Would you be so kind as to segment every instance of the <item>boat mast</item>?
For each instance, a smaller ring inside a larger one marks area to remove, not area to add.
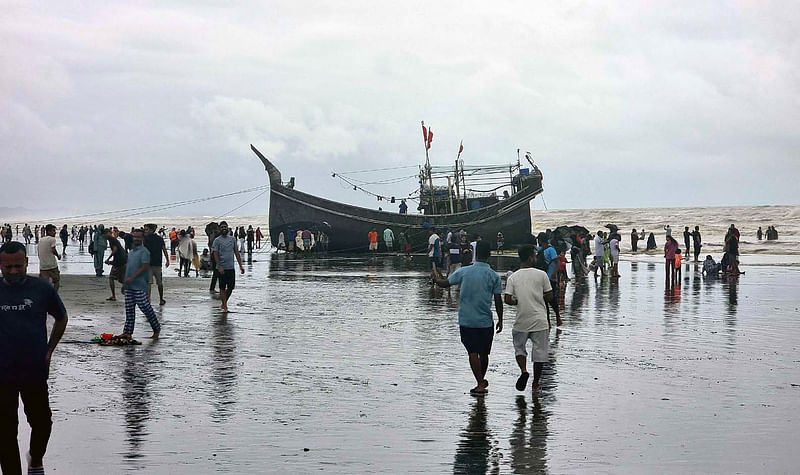
[[[431,214],[436,214],[436,210],[434,198],[434,192],[432,178],[432,174],[431,167],[429,159],[429,146],[431,140],[430,135],[431,133],[425,128],[424,121],[420,121],[422,125],[424,138],[423,144],[425,148],[426,163],[426,167],[427,177],[429,182]]]
[[[463,150],[463,139],[460,144],[459,149],[455,163],[454,176],[456,192],[456,203],[458,206],[458,208],[461,208],[461,199],[459,183],[459,179],[458,164],[460,157],[460,155]]]

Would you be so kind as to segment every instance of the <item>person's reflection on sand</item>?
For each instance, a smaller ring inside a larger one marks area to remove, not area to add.
[[[487,428],[487,416],[484,397],[478,397],[474,402],[470,413],[467,426],[462,432],[456,451],[453,470],[454,474],[500,473],[497,457],[493,452],[496,448],[496,441],[493,441],[492,435]]]
[[[588,285],[586,277],[581,279],[576,279],[573,289],[572,298],[570,304],[570,310],[569,314],[571,322],[577,322],[581,321],[582,314],[586,305],[586,299],[588,295]]]
[[[146,424],[150,418],[151,393],[149,387],[154,378],[153,370],[156,366],[152,360],[154,355],[151,347],[154,343],[146,347],[137,347],[131,346],[124,348],[124,363],[122,371],[122,397],[125,413],[124,417],[126,434],[127,450],[123,455],[126,460],[131,461],[144,457],[143,445],[148,435]]]
[[[538,395],[533,394],[530,418],[528,414],[529,408],[524,395],[517,395],[516,402],[518,416],[513,426],[510,440],[512,472],[522,474],[547,473],[547,447],[546,449],[548,431],[547,426],[547,412],[543,409]],[[529,432],[525,431],[529,419],[530,427]]]
[[[237,379],[237,371],[235,359],[236,341],[232,326],[228,323],[226,314],[216,316],[212,328],[212,359],[209,364],[212,386],[211,398],[212,402],[211,420],[215,422],[223,422],[228,419],[234,410],[235,396],[234,396]]]

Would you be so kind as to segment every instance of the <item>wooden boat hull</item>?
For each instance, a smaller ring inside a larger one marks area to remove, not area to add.
[[[279,233],[283,232],[286,242],[294,238],[298,230],[323,231],[329,238],[328,250],[332,252],[349,252],[358,253],[368,251],[368,232],[374,229],[378,232],[381,242],[384,229],[391,228],[395,236],[395,250],[400,232],[405,232],[414,252],[426,251],[429,234],[428,229],[433,226],[443,238],[448,230],[458,231],[464,228],[470,236],[478,234],[495,248],[497,232],[503,232],[506,246],[510,247],[531,242],[531,222],[530,201],[542,191],[541,180],[533,177],[526,180],[526,185],[508,198],[487,207],[460,213],[431,215],[405,214],[370,209],[341,203],[311,195],[285,186],[280,182],[280,172],[252,146],[264,163],[270,177],[271,186],[269,220],[271,244],[277,248]]]

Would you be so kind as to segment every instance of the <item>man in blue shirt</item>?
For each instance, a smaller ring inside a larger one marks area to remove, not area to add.
[[[44,280],[28,277],[26,273],[28,262],[25,245],[19,242],[8,242],[0,248],[0,266],[3,278],[0,282],[0,470],[4,474],[21,474],[21,465],[17,440],[18,418],[18,402],[21,396],[26,416],[31,428],[28,473],[43,473],[43,458],[51,432],[52,418],[49,402],[47,382],[51,357],[65,330],[68,320],[65,308],[55,289]],[[49,341],[47,338],[47,313],[55,318]]]
[[[150,261],[151,257],[147,248],[143,246],[144,234],[142,229],[136,229],[132,232],[133,238],[133,249],[129,252],[123,288],[125,292],[125,306],[126,318],[123,333],[119,337],[128,339],[132,338],[135,322],[135,311],[136,305],[144,313],[153,331],[151,338],[159,338],[161,326],[153,309],[148,299]]]
[[[539,235],[538,240],[539,244],[543,250],[544,258],[545,264],[547,265],[546,272],[552,288],[553,298],[546,303],[553,308],[557,319],[558,325],[561,325],[561,318],[559,308],[559,295],[560,289],[557,280],[558,257],[558,253],[554,247],[549,243],[543,235]]]
[[[446,279],[442,278],[436,269],[431,270],[432,277],[438,286],[445,287],[460,285],[458,320],[460,329],[461,341],[468,353],[470,366],[477,383],[476,387],[471,389],[470,394],[483,397],[487,392],[488,382],[485,378],[488,366],[493,337],[493,329],[494,323],[490,305],[493,299],[498,317],[496,328],[497,333],[501,333],[503,326],[503,316],[502,285],[500,278],[487,262],[490,252],[489,242],[479,241],[476,245],[476,260],[473,265],[459,268]]]

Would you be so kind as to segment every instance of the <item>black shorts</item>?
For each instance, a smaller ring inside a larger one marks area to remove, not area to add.
[[[478,328],[460,326],[460,331],[461,341],[468,353],[490,354],[494,332],[494,327]]]
[[[236,269],[225,269],[223,273],[218,273],[218,278],[220,290],[233,290],[235,286],[236,276]]]

